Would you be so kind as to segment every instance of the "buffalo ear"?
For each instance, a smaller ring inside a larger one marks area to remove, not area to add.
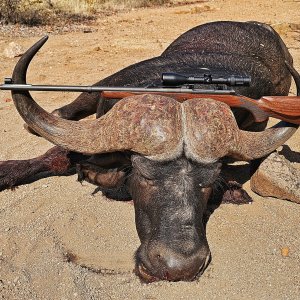
[[[117,168],[111,169],[107,169],[91,164],[88,162],[81,162],[83,163],[77,164],[76,168],[78,175],[78,181],[82,182],[84,180],[88,182],[96,185],[104,189],[110,189],[119,187],[124,185],[126,177],[126,172]]]
[[[101,189],[109,189],[118,188],[126,183],[125,182],[128,172],[131,168],[131,163],[130,159],[126,153],[120,152],[116,152],[112,153],[109,153],[94,155],[76,165],[76,169],[78,174],[78,181],[82,182],[84,180],[90,183],[97,185]]]
[[[93,193],[94,194],[100,191],[104,194],[103,195],[111,199],[124,201],[131,200],[132,198],[126,187],[125,182],[127,175],[126,171],[124,171],[124,166],[122,167],[110,169],[98,166],[87,161],[81,163],[76,165],[78,176],[78,181],[82,182],[84,180],[90,183],[94,184],[98,186]]]

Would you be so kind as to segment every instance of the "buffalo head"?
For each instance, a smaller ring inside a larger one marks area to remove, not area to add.
[[[51,142],[69,150],[98,157],[98,167],[105,166],[104,157],[115,156],[113,171],[101,173],[100,169],[84,167],[82,171],[91,182],[108,187],[125,187],[134,200],[137,232],[142,243],[136,253],[136,272],[147,282],[161,279],[172,280],[191,280],[203,272],[210,259],[210,253],[203,223],[203,219],[208,200],[211,195],[213,185],[219,176],[222,158],[228,156],[241,160],[251,160],[265,156],[282,144],[297,130],[282,122],[262,132],[250,132],[240,130],[230,108],[225,104],[209,99],[194,99],[181,103],[165,96],[141,95],[122,99],[99,119],[79,122],[62,119],[46,112],[36,103],[27,91],[13,91],[14,102],[20,114],[31,128]],[[18,63],[13,74],[13,83],[26,83],[26,71],[31,60],[46,40],[42,39],[25,53]]]

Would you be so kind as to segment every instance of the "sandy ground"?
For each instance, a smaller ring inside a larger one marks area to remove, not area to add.
[[[291,202],[257,196],[249,190],[249,181],[244,185],[254,200],[253,204],[244,206],[222,205],[214,212],[208,223],[207,235],[213,257],[212,262],[202,277],[197,282],[187,282],[142,284],[132,272],[134,266],[133,255],[139,243],[135,228],[133,205],[112,201],[99,194],[92,196],[95,187],[87,183],[79,184],[74,176],[43,179],[29,185],[24,185],[13,191],[0,192],[0,294],[3,299],[200,299],[300,299],[300,206]],[[225,1],[217,0],[176,7],[138,10],[99,19],[96,32],[88,33],[79,32],[62,35],[50,35],[50,39],[31,65],[27,82],[55,84],[90,84],[132,63],[160,54],[172,40],[188,29],[205,22],[219,20],[255,20],[274,25],[287,44],[294,59],[296,68],[300,71],[300,1],[251,1],[237,0]],[[6,102],[10,97],[10,93],[0,92],[0,160],[29,158],[41,154],[52,146],[49,142],[26,133],[22,126],[23,122],[16,112],[12,102]],[[1,54],[10,41],[15,41],[27,49],[38,37],[18,37],[0,36],[0,79],[10,75],[17,59],[7,59]],[[74,99],[76,94],[36,93],[35,96],[45,109],[52,110]],[[287,142],[293,151],[300,152],[300,131]],[[281,251],[284,247],[290,249],[287,257],[282,256]]]

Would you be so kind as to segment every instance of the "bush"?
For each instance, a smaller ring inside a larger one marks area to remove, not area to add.
[[[29,25],[41,25],[48,24],[52,17],[54,12],[50,1],[36,0],[0,0],[0,19],[5,23],[10,23],[15,24],[17,23]]]
[[[16,11],[18,4],[19,1],[17,0],[0,0],[0,19],[3,20],[4,20],[10,23],[16,23],[17,16],[16,15]]]
[[[82,16],[86,16],[94,14],[98,11],[107,9],[111,10],[128,9],[142,7],[147,7],[157,5],[162,5],[170,2],[170,0],[0,0],[0,20],[4,23],[10,23],[15,24],[17,23],[29,25],[41,25],[52,24],[61,20],[80,20]]]
[[[56,5],[65,9],[68,9],[74,13],[92,13],[96,12],[100,10],[106,10],[104,9],[112,10],[129,9],[134,8],[147,7],[166,4],[170,2],[170,0],[69,0],[71,1],[65,0],[52,0]]]

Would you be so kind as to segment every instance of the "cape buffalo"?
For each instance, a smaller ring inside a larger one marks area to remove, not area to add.
[[[252,161],[267,155],[285,142],[298,128],[282,121],[272,128],[265,129],[266,123],[255,123],[250,113],[244,110],[232,110],[225,104],[209,99],[194,99],[181,103],[171,98],[144,94],[119,100],[105,100],[97,93],[83,93],[72,103],[56,110],[51,114],[43,110],[26,91],[13,91],[12,95],[16,107],[28,126],[29,130],[38,134],[57,145],[42,156],[29,160],[0,162],[0,188],[4,189],[28,182],[28,178],[46,171],[56,174],[65,174],[75,165],[80,180],[86,180],[98,186],[107,196],[117,199],[134,199],[136,226],[141,243],[136,253],[136,272],[144,281],[167,280],[192,280],[203,273],[210,260],[210,252],[205,232],[205,213],[208,201],[215,197],[214,188],[220,177],[221,167],[228,157],[238,160]],[[95,85],[112,86],[147,86],[156,84],[162,72],[175,72],[200,76],[208,71],[217,76],[236,75],[251,76],[251,85],[247,87],[236,87],[236,93],[257,99],[265,95],[287,95],[291,84],[291,71],[299,87],[299,77],[292,67],[292,58],[280,37],[270,26],[255,22],[215,22],[196,27],[185,33],[173,42],[160,56],[134,64],[100,81]],[[29,63],[45,42],[45,37],[28,50],[16,65],[12,78],[14,83],[26,83],[26,74]],[[229,194],[233,201],[247,197],[233,184],[237,192]],[[97,119],[80,122],[76,120],[97,113]]]

